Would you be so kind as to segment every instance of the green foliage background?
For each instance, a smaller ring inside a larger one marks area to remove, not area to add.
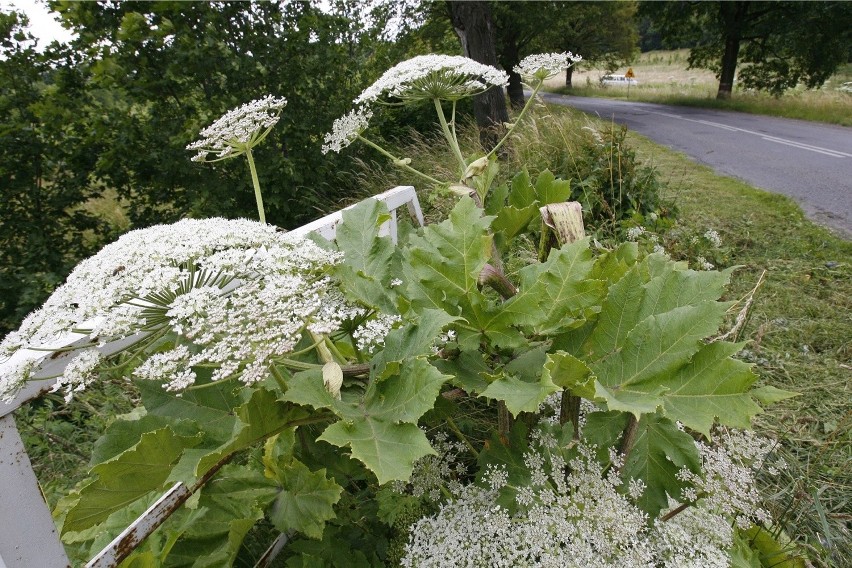
[[[102,3],[56,1],[49,4],[79,36],[68,46],[53,44],[41,53],[26,30],[26,16],[13,12],[0,14],[0,184],[3,194],[0,211],[0,335],[15,328],[23,316],[40,304],[76,263],[122,231],[191,216],[255,217],[255,204],[248,171],[242,161],[227,161],[211,166],[192,163],[185,147],[201,129],[230,109],[267,94],[285,97],[289,103],[278,125],[256,154],[269,222],[290,229],[353,195],[352,164],[370,153],[354,151],[344,156],[322,156],[321,135],[347,110],[356,93],[408,50],[431,51],[433,40],[386,41],[384,24],[396,13],[384,6],[371,10],[372,25],[365,24],[366,3],[339,2],[324,10],[309,2],[275,3],[140,2]],[[92,212],[91,203],[106,193],[119,205],[130,224],[112,225]]]

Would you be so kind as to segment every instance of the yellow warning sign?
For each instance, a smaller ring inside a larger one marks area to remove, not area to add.
[[[629,79],[631,79],[635,77],[635,75],[632,69],[632,66],[630,69],[629,67],[626,73],[625,72],[625,77]]]

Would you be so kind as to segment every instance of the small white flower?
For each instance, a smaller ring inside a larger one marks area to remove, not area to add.
[[[333,124],[332,131],[326,134],[324,138],[325,143],[322,148],[322,153],[326,154],[330,151],[339,152],[344,148],[351,144],[367,127],[372,116],[372,112],[366,107],[362,106],[352,110],[346,115],[335,120]]]
[[[352,333],[359,350],[365,353],[371,353],[382,347],[387,333],[402,321],[400,316],[396,315],[390,315],[380,314],[375,318],[367,320]]]
[[[702,256],[699,256],[696,258],[696,262],[701,269],[707,271],[712,270],[716,267]]]
[[[441,489],[445,488],[453,494],[457,494],[463,489],[457,478],[467,475],[467,468],[462,459],[467,451],[466,446],[461,442],[451,440],[445,432],[437,432],[431,440],[431,445],[437,454],[424,456],[415,462],[412,474],[408,482],[394,481],[391,486],[398,493],[410,494],[416,497],[425,497],[436,503],[441,499]]]
[[[575,55],[570,52],[565,52],[561,53],[546,53],[529,55],[523,59],[513,70],[526,79],[535,79],[542,81],[555,76],[574,64],[582,60],[581,56]]]
[[[644,481],[640,479],[631,478],[629,481],[628,493],[632,500],[638,500],[644,492],[646,485]]]
[[[165,388],[170,391],[177,391],[182,390],[194,383],[196,378],[195,374],[190,368],[190,361],[191,355],[188,348],[184,345],[180,345],[169,351],[152,355],[134,370],[134,376],[141,379],[158,381],[166,377],[170,378]]]
[[[262,141],[279,119],[281,111],[286,104],[286,99],[267,95],[266,97],[252,101],[228,112],[212,124],[201,131],[201,139],[190,144],[185,148],[198,152],[191,161],[216,161],[230,157],[237,156]],[[208,160],[208,154],[214,154],[213,160]]]
[[[704,238],[708,240],[714,247],[718,248],[722,246],[721,239],[719,235],[716,231],[712,229],[708,229],[704,234]]]
[[[400,63],[388,70],[374,83],[362,92],[355,100],[355,104],[369,104],[386,98],[410,101],[438,99],[443,100],[456,100],[478,94],[492,87],[504,87],[508,82],[508,75],[500,70],[465,57],[432,54],[415,57]]]
[[[627,239],[630,241],[637,241],[646,231],[644,227],[640,226],[635,226],[637,227],[632,227],[628,228],[627,233]]]
[[[507,485],[508,483],[508,473],[503,465],[497,466],[492,464],[488,464],[486,471],[483,477],[488,483],[492,490],[498,490]]]
[[[66,392],[65,401],[68,402],[73,398],[73,394],[84,390],[98,375],[94,372],[102,358],[100,352],[94,349],[88,349],[78,354],[66,367],[63,374],[51,388],[50,392],[56,392],[62,388]]]

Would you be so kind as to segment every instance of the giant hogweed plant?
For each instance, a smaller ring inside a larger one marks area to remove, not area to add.
[[[718,565],[758,566],[767,561],[752,546],[753,522],[769,525],[746,474],[767,452],[733,453],[734,467],[717,467],[729,454],[710,443],[718,427],[746,428],[764,404],[790,395],[769,387],[753,388],[756,378],[748,365],[731,357],[743,346],[714,338],[733,304],[721,300],[731,272],[692,271],[660,254],[643,255],[634,242],[609,250],[591,248],[587,239],[542,250],[542,261],[504,275],[497,257],[513,237],[528,231],[539,206],[567,199],[567,184],[545,173],[533,183],[523,171],[509,185],[491,189],[495,163],[488,154],[483,168],[459,155],[459,185],[469,187],[444,222],[401,234],[399,246],[378,233],[389,212],[371,199],[346,212],[334,243],[297,239],[260,222],[197,219],[131,232],[80,265],[61,288],[0,345],[14,359],[0,390],[7,399],[37,373],[45,352],[72,358],[56,385],[70,396],[104,376],[132,381],[140,403],[132,413],[118,417],[94,448],[91,476],[58,504],[63,540],[90,557],[177,481],[191,490],[187,501],[127,561],[135,566],[227,566],[235,563],[250,532],[281,533],[288,566],[369,566],[400,561],[407,566],[500,564],[492,551],[512,551],[517,565],[574,565],[685,566],[684,558],[716,559]],[[367,88],[358,103],[389,93],[402,100],[424,96],[451,102],[500,80],[498,73],[452,57],[454,66],[412,64]],[[429,494],[441,507],[435,516],[403,515],[414,496],[394,491],[438,462],[439,473]],[[450,471],[423,429],[442,429],[463,456]],[[466,435],[458,425],[467,404],[492,417],[481,436]],[[499,530],[458,532],[468,514],[490,516]],[[83,341],[57,350],[50,343],[70,330],[87,334]],[[389,541],[406,532],[411,521],[411,535],[403,554],[389,553]],[[723,493],[719,479],[739,471],[742,491]],[[709,549],[703,557],[690,552],[702,541]],[[554,417],[541,409],[558,398]],[[716,532],[697,530],[712,517]],[[453,138],[453,121],[438,121]],[[564,54],[537,61],[567,61]],[[345,139],[362,137],[359,125]]]

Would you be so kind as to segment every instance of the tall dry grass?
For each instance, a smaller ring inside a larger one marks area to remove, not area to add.
[[[604,69],[582,67],[574,72],[571,89],[566,89],[563,76],[549,80],[545,87],[552,91],[581,96],[603,97],[688,106],[708,107],[852,126],[852,93],[841,90],[843,84],[852,81],[852,64],[845,65],[819,89],[805,89],[802,85],[777,98],[765,93],[735,87],[732,99],[725,101],[716,100],[718,81],[712,71],[700,69],[687,69],[688,50],[656,51],[641,54],[628,66],[621,67],[614,73],[623,74],[631,67],[639,84],[630,87],[603,85],[599,81],[606,73]]]

